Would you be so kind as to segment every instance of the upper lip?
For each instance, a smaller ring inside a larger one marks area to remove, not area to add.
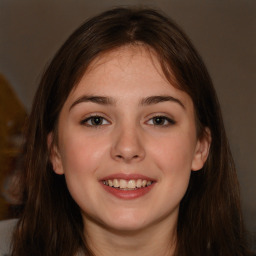
[[[100,179],[101,181],[108,180],[118,179],[131,180],[137,180],[139,179],[151,181],[156,181],[156,180],[150,177],[144,175],[138,174],[131,174],[119,173],[115,173],[117,174],[112,174],[104,177]]]

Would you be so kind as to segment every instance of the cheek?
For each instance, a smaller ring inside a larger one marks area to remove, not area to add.
[[[184,134],[176,134],[176,136],[171,136],[167,139],[160,140],[157,147],[151,148],[155,149],[151,151],[151,157],[159,170],[161,171],[161,181],[165,185],[166,191],[165,191],[167,195],[172,195],[172,199],[177,203],[181,200],[185,193],[187,189],[190,178],[191,172],[192,161],[194,156],[194,141],[193,137],[188,136],[184,136]]]
[[[106,154],[107,143],[102,140],[97,142],[97,139],[77,133],[76,136],[72,135],[70,136],[66,136],[62,139],[63,143],[61,149],[61,153],[62,161],[65,173],[70,172],[70,171],[80,173],[78,172],[84,173],[91,172],[95,170]]]
[[[177,208],[185,194],[188,187],[189,182],[191,173],[191,166],[193,154],[191,152],[193,151],[191,146],[187,143],[179,138],[174,138],[170,141],[163,141],[162,146],[155,150],[154,155],[155,163],[161,172],[161,179],[159,183],[162,187],[160,188],[164,195],[161,200],[162,205],[169,205],[166,210],[175,209]]]
[[[159,140],[155,147],[151,147],[151,155],[155,160],[155,161],[161,170],[166,173],[173,174],[177,172],[180,173],[186,172],[190,172],[191,170],[192,161],[194,156],[194,140],[189,139],[192,137],[176,134],[178,135],[174,135],[167,138],[163,138]]]
[[[78,205],[84,210],[89,211],[91,206],[89,202],[96,202],[95,197],[98,196],[90,192],[95,190],[95,181],[97,181],[97,171],[101,163],[105,161],[104,158],[106,155],[106,144],[101,139],[101,143],[97,142],[97,140],[91,137],[86,137],[78,133],[77,132],[76,136],[72,136],[67,135],[60,140],[63,142],[60,148],[61,152],[61,156],[63,167],[65,177],[68,189],[71,195]],[[86,205],[84,202],[84,198],[86,198]]]

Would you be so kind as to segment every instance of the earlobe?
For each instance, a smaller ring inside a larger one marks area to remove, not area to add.
[[[201,169],[206,161],[208,157],[211,143],[211,133],[209,129],[210,128],[205,128],[205,131],[203,137],[200,139],[198,139],[197,143],[194,157],[192,163],[191,170],[193,171],[197,171]]]
[[[58,147],[57,146],[54,142],[53,139],[53,134],[52,132],[48,134],[47,138],[47,142],[49,153],[50,162],[51,162],[53,169],[55,173],[60,175],[64,174],[62,164],[62,162]]]

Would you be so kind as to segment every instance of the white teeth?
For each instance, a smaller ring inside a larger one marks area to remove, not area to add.
[[[142,180],[140,179],[138,179],[136,185],[137,188],[141,188],[142,184]]]
[[[128,183],[128,188],[132,189],[136,189],[134,188],[136,187],[135,180],[129,180]]]
[[[142,187],[146,187],[147,183],[146,179],[145,181],[144,179],[142,182]]]
[[[113,186],[117,188],[119,187],[119,181],[116,179],[114,179],[113,182]]]
[[[143,187],[150,186],[153,182],[151,181],[139,179],[137,180],[127,180],[129,181],[122,179],[115,179],[111,180],[104,180],[103,183],[105,185],[112,187],[118,188],[124,190],[132,190],[137,189]]]
[[[120,185],[121,190],[122,189],[127,188],[127,184],[128,185],[126,180],[121,179],[119,183]]]

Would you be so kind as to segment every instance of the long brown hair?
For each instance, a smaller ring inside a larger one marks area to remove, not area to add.
[[[24,170],[21,174],[20,184],[22,192],[22,209],[18,223],[13,236],[13,247],[12,256],[30,255],[57,256],[65,256],[75,255],[80,249],[87,255],[93,255],[86,243],[83,233],[83,224],[79,207],[71,197],[66,186],[65,177],[56,175],[53,171],[49,159],[49,151],[47,145],[47,136],[50,132],[57,133],[57,125],[58,117],[64,103],[70,92],[79,81],[93,59],[103,53],[125,45],[141,43],[152,49],[156,52],[166,78],[182,90],[189,94],[193,101],[197,119],[198,137],[202,136],[206,126],[211,132],[212,141],[209,156],[205,165],[200,171],[191,173],[191,178],[187,192],[181,202],[177,230],[177,242],[176,255],[180,256],[241,255],[248,255],[245,244],[244,231],[239,199],[239,191],[235,168],[225,132],[219,104],[209,75],[200,57],[184,33],[168,18],[156,11],[150,9],[118,8],[103,13],[87,21],[70,36],[53,59],[43,76],[35,97],[27,129],[25,151],[26,156]]]

